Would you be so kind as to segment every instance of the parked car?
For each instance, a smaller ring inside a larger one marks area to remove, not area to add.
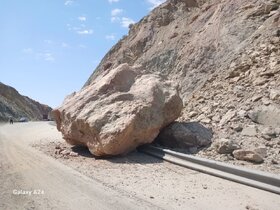
[[[28,119],[25,117],[21,117],[19,120],[19,122],[28,122]]]

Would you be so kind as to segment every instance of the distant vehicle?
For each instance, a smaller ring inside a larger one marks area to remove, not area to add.
[[[19,122],[28,122],[28,119],[25,117],[23,117],[19,119]]]

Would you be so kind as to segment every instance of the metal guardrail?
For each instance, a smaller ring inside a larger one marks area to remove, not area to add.
[[[278,194],[280,195],[280,176],[264,172],[231,165],[224,163],[216,161],[185,154],[166,149],[156,147],[152,146],[143,146],[137,150],[144,153],[170,162],[187,168],[211,175],[232,181],[253,187],[263,190]]]

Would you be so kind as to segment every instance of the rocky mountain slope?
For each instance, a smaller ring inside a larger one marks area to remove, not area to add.
[[[138,23],[130,26],[129,34],[121,40],[110,50],[85,85],[90,84],[92,80],[123,63],[127,63],[131,65],[142,65],[147,71],[156,72],[166,75],[175,82],[179,83],[181,94],[185,102],[190,98],[193,91],[201,87],[214,72],[219,72],[229,68],[232,62],[239,56],[242,50],[253,44],[254,37],[261,35],[255,41],[263,39],[263,30],[267,33],[272,33],[277,31],[277,21],[273,24],[268,23],[279,15],[277,11],[279,4],[268,1],[255,0],[255,1],[228,0],[224,1],[217,0],[207,1],[207,2],[191,0],[170,0],[152,11],[151,14],[145,17]],[[270,27],[271,31],[267,29],[261,29],[262,26]]]
[[[52,109],[49,106],[41,104],[38,102],[20,94],[19,94],[17,90],[0,82],[0,121],[6,121],[11,117],[13,117],[15,121],[16,120],[20,119],[21,117],[25,117],[29,119],[30,120],[42,120],[44,115],[48,116],[48,115]]]
[[[280,110],[280,19],[279,0],[211,0],[207,1],[195,0],[168,0],[150,13],[139,22],[130,26],[129,34],[119,41],[107,54],[86,83],[86,87],[101,79],[113,69],[124,63],[140,66],[148,73],[159,73],[178,85],[178,89],[184,103],[184,107],[179,121],[198,121],[214,131],[214,143],[208,148],[201,151],[197,148],[190,150],[202,156],[227,161],[241,160],[240,164],[244,164],[243,160],[254,162],[262,162],[269,167],[276,167],[280,160],[280,133],[279,128]],[[233,151],[239,149],[237,153]]]

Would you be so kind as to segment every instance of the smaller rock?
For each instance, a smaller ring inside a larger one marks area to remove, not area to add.
[[[280,99],[280,90],[277,90],[273,89],[271,90],[270,91],[270,95],[269,96],[271,100],[275,100]]]
[[[175,32],[168,38],[172,39],[178,36],[179,34],[176,32]]]
[[[246,210],[258,210],[258,208],[253,207],[249,205],[246,205],[245,209],[246,207]]]
[[[268,78],[273,77],[275,74],[276,73],[275,70],[267,70],[265,71],[261,73],[260,72],[260,76],[262,76]],[[272,62],[270,66],[272,67],[273,69],[272,65],[273,67],[273,63]]]
[[[192,111],[188,114],[190,118],[197,116],[199,114],[195,111]]]
[[[243,95],[246,90],[247,89],[243,86],[240,86],[238,85],[233,88],[234,95],[235,93],[238,97]]]
[[[280,136],[280,128],[276,128],[274,129],[276,136]]]
[[[62,150],[60,153],[60,154],[65,155],[69,155],[70,153],[70,151],[66,150]]]
[[[61,152],[65,149],[61,148],[56,150],[57,154],[61,154]]]
[[[258,153],[260,155],[264,158],[267,156],[267,148],[265,147],[259,147],[255,149],[254,148],[254,152]]]
[[[265,136],[269,136],[271,138],[276,138],[276,133],[275,129],[274,129],[271,127],[267,127],[265,128],[260,132]]]
[[[233,71],[232,69],[231,73],[230,71],[227,77],[226,78],[228,79],[238,77],[240,74],[240,72],[239,72],[234,69]]]
[[[257,78],[257,79],[253,81],[253,85],[257,86],[261,86],[267,83],[268,80],[264,78]]]
[[[254,125],[248,125],[250,126],[246,127],[243,129],[241,134],[244,136],[256,136],[257,134],[257,127]]]
[[[254,102],[255,102],[261,99],[263,97],[260,95],[256,95],[252,97],[251,101]]]
[[[211,123],[211,119],[210,119],[206,117],[206,118],[201,119],[200,122],[207,124]]]
[[[69,154],[69,156],[76,157],[78,156],[78,153],[71,151]]]
[[[236,108],[237,107],[233,104],[229,104],[225,107],[228,109],[232,109],[231,110]]]
[[[279,163],[274,159],[273,160],[272,158],[271,163],[276,165],[277,164]]]
[[[60,145],[56,145],[55,148],[56,149],[62,149]]]
[[[230,121],[235,115],[236,117],[236,111],[234,110],[229,110],[222,118],[220,122],[220,125],[223,125]]]
[[[267,98],[262,98],[262,103],[267,106],[271,104],[271,101]]]
[[[240,110],[237,114],[239,117],[244,118],[246,116],[247,112],[244,110]]]
[[[160,145],[172,148],[183,148],[198,147],[210,145],[213,135],[211,130],[196,122],[191,122],[187,123],[181,122],[174,122],[162,130],[156,140],[156,143],[160,144]]]
[[[280,29],[277,29],[275,33],[275,36],[280,37]]]
[[[263,134],[262,135],[262,136],[265,140],[270,141],[272,138],[270,136]]]
[[[263,106],[257,107],[255,109],[248,113],[249,118],[254,122],[260,124],[267,125],[265,126],[279,127],[280,125],[280,110],[279,105],[271,105],[267,106]]]
[[[233,152],[235,150],[240,149],[240,146],[234,141],[229,139],[223,138],[219,139],[218,139],[215,145],[216,149],[217,152],[221,154],[229,154]]]
[[[214,115],[212,118],[213,121],[215,122],[219,122],[221,118],[220,117],[219,115]]]
[[[235,125],[231,126],[232,129],[237,132],[241,132],[243,129],[244,128],[240,125]]]
[[[246,150],[240,149],[241,150],[237,150],[233,151],[233,153],[234,157],[238,160],[242,160],[256,163],[262,163],[264,161],[262,157],[262,156],[255,152],[250,150]]]
[[[201,112],[206,113],[204,114],[208,114],[212,112],[212,108],[207,106],[203,106],[205,107],[201,108]]]
[[[214,102],[212,105],[213,108],[215,108],[219,106],[221,104],[218,102]]]
[[[267,147],[273,148],[274,147],[274,143],[270,142],[266,142],[265,145]]]

